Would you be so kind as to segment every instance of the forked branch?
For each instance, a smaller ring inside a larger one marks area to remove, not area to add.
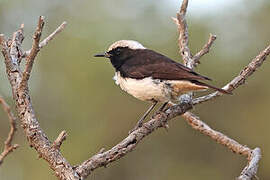
[[[208,53],[209,53],[210,49],[217,37],[215,36],[217,35],[210,34],[208,42],[207,42],[199,52],[194,55],[192,59],[193,59],[194,65],[196,68],[196,65],[200,63],[200,61],[199,61],[201,57]]]
[[[255,176],[258,167],[258,163],[261,156],[259,148],[251,149],[242,145],[225,135],[212,129],[198,118],[194,115],[187,111],[191,109],[195,105],[209,100],[221,95],[217,92],[203,97],[192,100],[192,98],[183,98],[180,104],[169,107],[165,112],[158,112],[147,122],[141,127],[129,134],[126,138],[109,150],[106,151],[103,149],[77,166],[73,167],[62,155],[60,151],[60,147],[67,135],[63,130],[52,144],[40,126],[34,112],[28,88],[28,83],[34,61],[40,49],[46,45],[60,32],[65,28],[66,22],[64,22],[50,35],[41,42],[40,39],[44,23],[44,17],[40,16],[38,23],[33,39],[32,49],[23,53],[21,44],[24,38],[23,33],[23,25],[19,30],[15,32],[12,39],[11,46],[8,46],[7,42],[2,34],[0,34],[0,43],[2,47],[2,53],[5,60],[7,75],[11,85],[14,99],[16,104],[16,108],[23,128],[30,145],[35,148],[40,157],[47,161],[49,165],[59,179],[77,180],[86,178],[96,169],[107,165],[119,159],[135,149],[142,140],[153,132],[161,127],[165,127],[168,121],[177,116],[183,115],[187,122],[195,129],[208,136],[227,147],[231,150],[247,157],[249,162],[238,178],[242,180],[248,180]],[[179,48],[185,64],[192,69],[198,63],[201,57],[208,52],[217,36],[211,35],[208,41],[199,52],[192,56],[188,44],[188,30],[185,18],[188,4],[188,0],[183,0],[182,7],[174,20],[178,26],[179,36]],[[240,85],[257,69],[269,54],[270,48],[268,47],[263,51],[233,80],[228,85],[223,88],[232,91]],[[23,72],[20,68],[20,62],[22,58],[26,58],[26,67]]]
[[[227,136],[210,128],[207,124],[202,121],[196,116],[189,112],[187,112],[181,116],[188,122],[188,123],[194,129],[208,136],[217,142],[225,146],[231,150],[241,155],[247,156],[248,164],[237,179],[242,180],[250,180],[257,175],[256,174],[258,167],[258,163],[261,157],[260,150],[259,148],[255,148],[254,150],[242,145],[235,141],[231,139]],[[191,53],[188,46],[188,32],[187,25],[185,20],[185,16],[187,8],[188,0],[183,0],[182,5],[180,11],[177,15],[177,19],[173,19],[178,26],[179,36],[179,41],[178,41],[181,54],[184,60],[184,64],[190,68],[194,67],[198,64],[201,57],[208,53],[216,37],[215,35],[210,34],[210,37],[208,41],[204,46],[196,55],[192,57]],[[222,88],[231,92],[238,87],[243,84],[248,77],[262,64],[270,52],[270,45],[265,50],[260,53],[256,58],[251,61],[248,66],[243,69],[240,74],[236,77],[229,83]],[[194,105],[210,100],[223,94],[217,91],[211,94],[201,97],[192,100],[192,104]]]
[[[254,177],[256,176],[259,161],[261,157],[261,153],[260,148],[251,149],[246,146],[242,145],[234,140],[223,134],[219,132],[214,130],[196,116],[190,112],[186,112],[186,113],[182,115],[189,125],[194,129],[211,138],[217,142],[218,143],[223,145],[229,149],[233,152],[247,157],[248,163],[241,173],[241,175],[237,178],[240,180],[250,180]]]
[[[40,126],[35,115],[34,110],[32,105],[28,88],[28,82],[33,65],[35,59],[40,48],[39,45],[41,35],[44,24],[44,17],[41,16],[39,19],[38,24],[33,37],[33,42],[32,47],[30,53],[26,58],[26,66],[24,71],[22,71],[19,62],[22,57],[20,51],[23,38],[23,25],[19,30],[15,32],[13,36],[12,41],[13,46],[8,47],[4,35],[0,35],[0,40],[2,48],[2,54],[4,55],[6,67],[7,75],[11,85],[14,99],[16,104],[16,109],[20,119],[25,134],[29,142],[30,146],[35,148],[39,155],[41,157],[48,162],[49,166],[53,169],[56,175],[59,179],[78,180],[80,178],[73,169],[73,168],[68,162],[62,155],[59,149],[61,143],[64,139],[64,135],[57,140],[56,141],[55,146],[51,143],[45,133]],[[47,42],[53,38],[46,38]],[[55,33],[54,33],[48,37],[53,37]]]
[[[245,67],[244,68],[239,74],[238,76],[237,76],[231,81],[222,88],[225,90],[227,90],[231,92],[237,88],[241,85],[243,85],[249,76],[251,76],[263,63],[266,59],[267,57],[270,53],[270,45],[269,45],[262,51]],[[213,99],[217,97],[222,96],[223,94],[219,92],[215,92],[205,96],[199,97],[193,100],[193,105],[199,104]]]
[[[39,49],[43,48],[44,47],[52,40],[56,37],[56,35],[63,31],[67,24],[68,23],[64,21],[58,28],[46,38],[41,42],[39,44]],[[32,49],[31,49],[27,51],[23,54],[23,57],[25,57],[29,56]]]
[[[6,113],[8,117],[10,126],[10,130],[7,139],[5,141],[4,145],[4,149],[2,153],[0,155],[0,167],[4,159],[8,154],[12,152],[20,146],[18,144],[14,144],[13,146],[12,142],[14,138],[15,133],[17,129],[16,126],[16,119],[11,110],[9,106],[1,96],[0,97],[0,103],[2,106],[2,107]]]
[[[193,65],[189,63],[193,62],[192,57],[192,55],[188,45],[189,43],[188,32],[188,28],[185,17],[187,10],[188,4],[188,0],[183,0],[179,13],[177,13],[177,18],[172,18],[177,25],[179,34],[178,42],[180,54],[181,54],[185,65],[188,67],[193,68]]]
[[[30,53],[26,58],[26,64],[25,69],[23,73],[22,78],[20,85],[20,88],[26,88],[30,75],[33,65],[35,59],[40,49],[39,48],[39,44],[42,33],[42,32],[44,25],[44,17],[40,15],[37,27],[35,32],[33,36],[33,40],[32,47],[30,51]]]

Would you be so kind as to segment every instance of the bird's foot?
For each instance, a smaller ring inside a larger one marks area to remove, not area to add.
[[[161,120],[161,124],[160,127],[162,127],[168,132],[169,127],[167,119],[167,114],[165,112],[168,108],[165,109],[165,108],[162,110],[160,110],[155,113],[152,117],[153,118],[156,116],[160,116]]]
[[[163,121],[162,123],[162,127],[168,132],[169,128],[169,125],[167,121]]]
[[[130,134],[139,128],[142,127],[143,123],[144,120],[156,105],[158,102],[157,101],[153,101],[153,103],[150,107],[144,114],[137,123],[135,127],[131,130],[129,131],[129,135]]]

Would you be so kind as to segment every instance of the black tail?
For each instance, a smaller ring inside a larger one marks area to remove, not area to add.
[[[233,93],[229,91],[219,88],[216,87],[202,82],[196,80],[192,80],[191,82],[198,85],[205,86],[218,91],[224,94],[228,94],[232,95]]]

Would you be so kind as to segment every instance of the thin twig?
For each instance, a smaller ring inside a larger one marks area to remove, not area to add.
[[[6,67],[6,71],[9,75],[9,73],[15,70],[14,64],[12,62],[11,55],[10,57],[9,49],[7,45],[7,42],[6,42],[4,34],[0,34],[0,39],[1,51],[4,57],[5,62],[7,69]]]
[[[4,34],[0,34],[0,44],[2,45],[5,41]]]
[[[210,128],[207,124],[203,122],[197,117],[189,112],[187,112],[181,116],[193,127],[193,128],[210,137],[217,142],[225,146],[234,152],[247,156],[249,162],[247,166],[241,173],[238,179],[241,180],[251,180],[256,174],[258,167],[258,163],[261,156],[259,147],[253,154],[253,151],[249,148],[240,144],[227,136]],[[201,57],[209,52],[209,50],[213,43],[216,37],[211,34],[209,40],[201,50],[193,57],[190,52],[188,45],[188,31],[185,19],[186,10],[188,2],[188,0],[183,0],[181,8],[180,13],[177,14],[177,19],[174,20],[178,26],[179,34],[179,48],[184,61],[184,64],[188,67],[192,69],[198,64]],[[258,67],[262,64],[265,59],[269,54],[270,48],[268,48],[260,53],[241,73],[228,84],[223,88],[231,92],[242,84],[243,84],[247,77],[251,75],[256,69]],[[216,92],[206,96],[200,97],[192,101],[194,105],[214,98],[215,97],[223,95],[221,92]],[[192,93],[187,95],[192,99]]]
[[[251,151],[251,155],[247,165],[243,170],[238,178],[238,180],[252,180],[253,177],[256,177],[256,172],[257,174],[259,160],[261,159],[261,152],[260,148],[255,148],[255,149]]]
[[[21,61],[21,60],[23,53],[21,46],[22,43],[24,38],[23,34],[24,24],[21,24],[21,25],[18,31],[14,32],[13,35],[11,42],[10,49],[10,54],[12,62],[15,66],[19,66],[18,65]]]
[[[210,34],[208,41],[203,47],[200,51],[193,56],[193,60],[194,66],[195,66],[201,62],[199,61],[201,57],[208,53],[209,53],[209,51],[212,45],[216,39],[217,38],[216,35]]]
[[[135,149],[139,142],[158,128],[163,127],[168,121],[177,116],[181,115],[192,108],[191,98],[182,98],[187,101],[182,101],[179,105],[175,105],[169,108],[163,113],[158,113],[153,116],[151,120],[143,124],[144,125],[133,132],[121,142],[108,151],[104,151],[102,150],[78,166],[72,167],[66,159],[62,155],[59,150],[61,144],[65,138],[65,133],[63,132],[59,135],[54,144],[50,143],[46,135],[40,126],[35,116],[31,101],[27,83],[29,78],[22,75],[20,69],[16,69],[16,71],[12,71],[8,65],[8,63],[5,63],[9,73],[7,73],[12,87],[14,98],[16,101],[17,110],[30,145],[34,147],[41,157],[46,160],[59,178],[62,179],[76,180],[85,178],[92,173],[91,172],[100,167],[105,166],[110,163],[119,159]],[[222,143],[231,150],[239,152],[249,157],[250,162],[246,168],[247,171],[243,170],[243,174],[250,172],[251,166],[256,167],[250,164],[258,162],[260,155],[256,149],[254,150],[254,154],[249,155],[250,149],[247,147],[241,145],[235,141],[220,133],[213,130],[205,124],[203,124],[204,128],[201,132],[205,133],[217,141]],[[188,0],[184,0],[180,10],[180,11],[177,15],[177,19],[174,19],[178,25],[179,35],[179,45],[181,54],[187,66],[193,68],[194,64],[195,64],[188,46],[188,36],[187,25],[185,20],[185,16],[188,3]],[[0,35],[0,41],[5,43],[1,43],[4,50],[2,51],[6,61],[11,61],[9,51],[5,51],[6,48],[8,50],[7,44]],[[35,57],[37,55],[31,56],[33,49],[41,49],[40,45],[34,40],[32,48],[27,58]],[[18,88],[18,85],[23,77],[25,82],[25,88]],[[45,39],[44,46],[55,36],[53,35]],[[195,128],[201,129],[193,122],[202,123],[201,121],[191,121]],[[34,60],[33,60],[30,69],[26,70],[30,74]],[[202,56],[198,56],[197,60]],[[252,155],[257,158],[254,159]],[[237,144],[232,146],[231,144]],[[193,116],[189,118],[194,118]]]
[[[38,153],[40,157],[47,161],[50,166],[54,171],[57,177],[62,180],[77,180],[81,179],[75,172],[72,167],[69,163],[62,155],[59,149],[53,147],[51,143],[45,133],[40,126],[38,121],[36,118],[32,104],[28,88],[28,82],[29,78],[35,58],[39,50],[39,42],[44,22],[42,17],[40,17],[38,23],[35,33],[31,51],[28,57],[27,56],[26,68],[23,74],[19,66],[21,64],[17,63],[13,64],[9,52],[9,48],[6,43],[2,34],[0,37],[2,48],[2,52],[5,58],[5,62],[7,71],[7,75],[12,88],[13,95],[13,99],[15,100],[17,112],[21,121],[21,125],[23,128],[28,141],[31,147],[34,147]],[[16,43],[16,47],[14,51],[14,62],[18,62],[20,53],[19,49],[21,48],[21,43]],[[13,38],[14,41],[18,41],[20,39]]]
[[[214,140],[218,143],[223,145],[225,146],[232,151],[238,154],[245,155],[243,156],[249,157],[251,153],[251,149],[246,146],[244,146],[240,144],[234,140],[223,134],[219,132],[212,129],[207,124],[200,120],[200,118],[196,116],[192,113],[191,112],[187,112],[182,115],[182,116],[192,128],[202,133],[203,134],[208,136]]]
[[[26,88],[26,85],[29,79],[30,75],[33,65],[35,58],[37,55],[40,49],[39,48],[39,44],[42,32],[44,25],[44,18],[45,17],[41,16],[39,18],[37,27],[33,36],[33,41],[31,50],[29,56],[27,56],[26,61],[25,71],[24,69],[22,80],[20,84],[20,88]]]
[[[181,7],[179,11],[176,15],[177,15],[177,18],[172,18],[176,25],[179,33],[178,43],[180,55],[182,56],[184,63],[184,65],[192,69],[193,69],[194,65],[191,52],[188,45],[189,44],[189,40],[188,29],[187,23],[185,18],[187,10],[188,4],[188,0],[183,0],[182,3]],[[182,95],[181,98],[181,99],[186,98],[188,99],[192,99],[193,93],[191,92],[186,95]]]
[[[216,141],[216,142],[225,146],[233,152],[242,155],[246,156],[248,160],[248,164],[241,173],[241,174],[238,178],[238,180],[251,180],[256,174],[258,167],[258,163],[261,157],[261,153],[259,148],[252,150],[246,146],[244,146],[234,140],[223,134],[219,132],[214,130],[196,116],[189,112],[187,112],[182,115],[187,122],[191,127],[205,135],[209,136],[211,138]]]
[[[62,131],[58,136],[54,142],[52,146],[57,149],[60,149],[61,146],[64,140],[65,142],[67,135],[66,131]]]
[[[262,51],[240,72],[238,76],[237,76],[231,81],[226,85],[222,88],[227,91],[231,92],[237,88],[241,85],[243,85],[249,76],[250,76],[255,72],[258,67],[260,67],[270,53],[270,45],[267,47]],[[199,104],[210,100],[217,97],[222,96],[223,94],[219,92],[215,92],[208,95],[196,98],[197,99],[193,99],[193,105]]]
[[[39,48],[39,49],[43,48],[45,46],[49,43],[49,41],[53,40],[56,36],[57,34],[63,31],[67,24],[68,23],[64,21],[59,27],[46,38],[41,42],[40,41]],[[23,56],[24,57],[30,56],[29,55],[31,51],[32,50],[29,50],[25,52]]]
[[[188,46],[189,41],[188,36],[188,27],[185,18],[187,8],[188,4],[188,0],[183,0],[180,10],[177,14],[177,19],[175,18],[173,18],[174,21],[177,25],[179,33],[179,37],[178,42],[180,53],[182,55],[183,59],[185,65],[191,68],[192,68],[190,62],[192,62],[192,55],[190,50]]]
[[[10,126],[10,130],[7,138],[5,142],[4,150],[3,151],[0,155],[0,165],[2,164],[5,157],[14,150],[20,146],[17,144],[12,145],[12,143],[16,130],[17,130],[16,125],[16,119],[11,110],[9,106],[1,96],[0,97],[0,102],[2,105],[2,107],[7,114],[9,120]]]

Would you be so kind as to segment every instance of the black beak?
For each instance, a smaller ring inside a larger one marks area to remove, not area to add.
[[[102,53],[94,55],[94,57],[104,57],[109,58],[110,57],[110,53],[109,55],[106,51],[105,53]]]

